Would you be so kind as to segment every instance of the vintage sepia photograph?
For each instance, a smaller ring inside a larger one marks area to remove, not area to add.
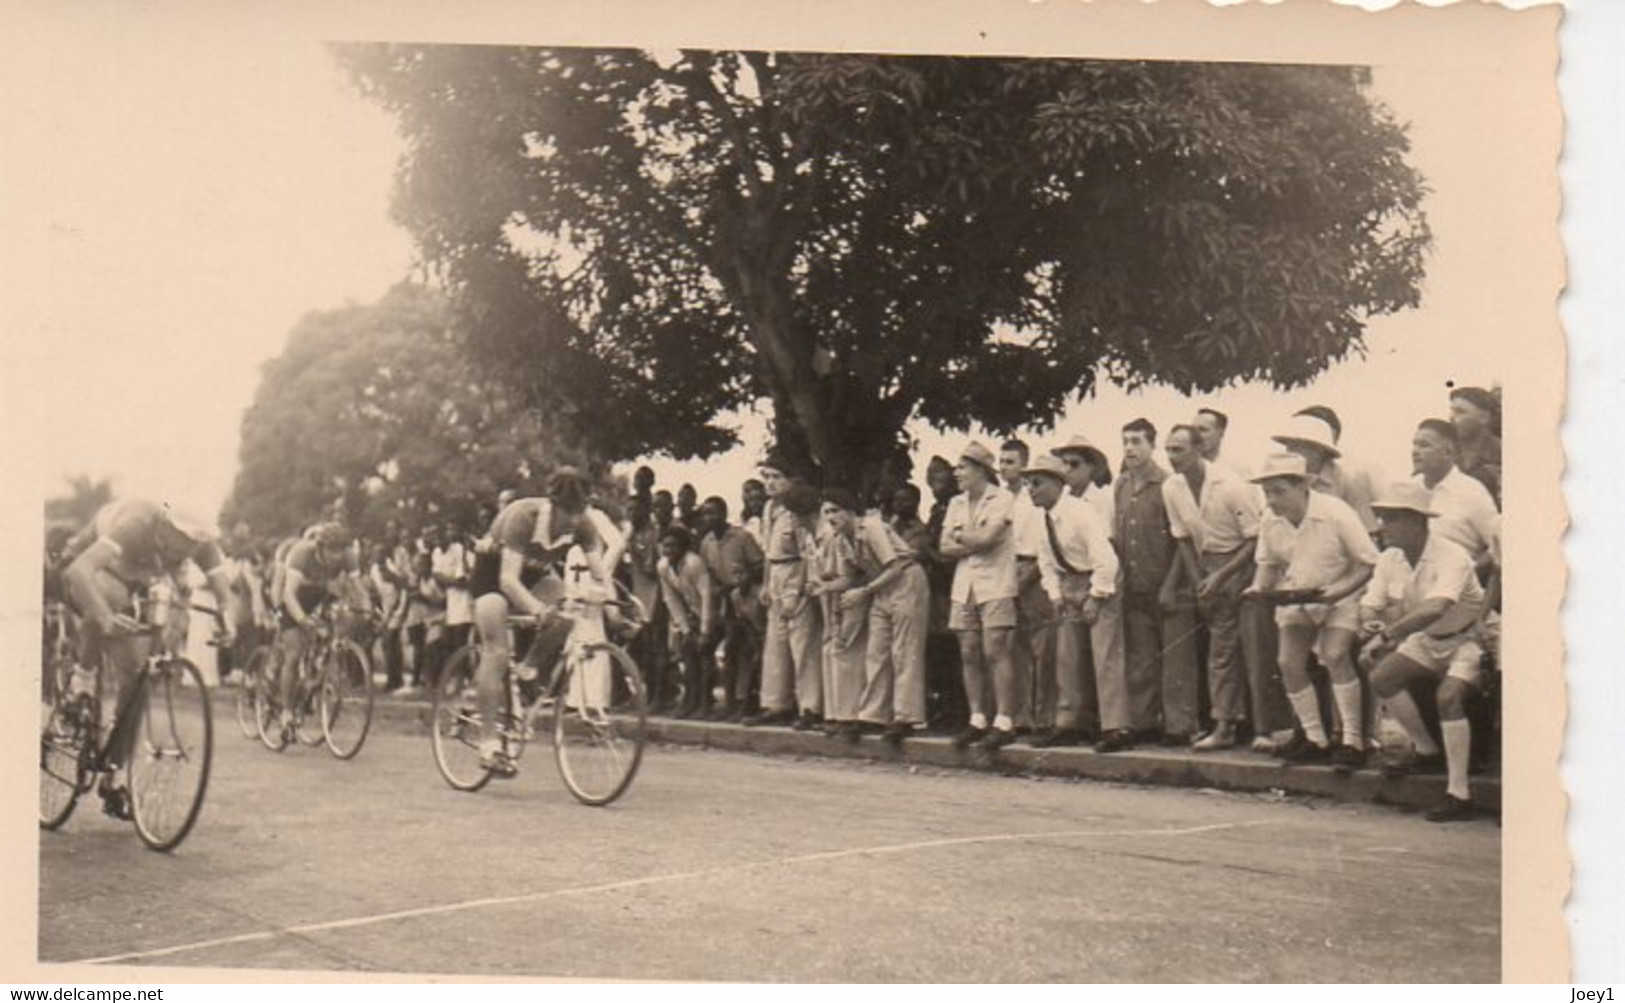
[[[29,569],[22,679],[38,690],[37,832],[26,846],[25,961],[46,978],[208,980],[523,978],[782,983],[1482,982],[1562,976],[1560,518],[1556,18],[1541,10],[1155,10],[957,4],[844,32],[797,17],[771,30],[708,5],[693,22],[644,23],[627,3],[618,12],[443,27],[322,21],[303,30],[172,10],[59,55],[64,87],[36,112],[49,157],[31,159],[39,280],[22,298],[46,420],[31,436],[42,497],[14,564]]]

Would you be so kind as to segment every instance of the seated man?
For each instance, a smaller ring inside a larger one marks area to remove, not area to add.
[[[1252,480],[1261,484],[1270,513],[1259,526],[1255,577],[1249,593],[1268,599],[1279,590],[1300,596],[1275,611],[1280,635],[1279,662],[1288,698],[1303,730],[1277,753],[1286,763],[1308,762],[1330,758],[1341,772],[1360,768],[1365,762],[1361,685],[1353,658],[1353,647],[1360,625],[1357,594],[1370,578],[1379,555],[1358,515],[1348,504],[1332,496],[1310,490],[1306,461],[1295,453],[1269,456],[1263,472]],[[1306,670],[1312,648],[1331,676],[1333,696],[1343,725],[1342,744],[1333,752],[1329,746],[1318,697]]]
[[[136,695],[130,683],[152,641],[136,633],[142,625],[135,615],[151,587],[162,580],[175,579],[188,559],[203,571],[221,609],[226,607],[230,594],[230,581],[218,543],[218,531],[204,520],[158,503],[134,497],[110,503],[66,547],[63,559],[69,561],[63,576],[72,604],[83,619],[81,662],[94,667],[106,654],[116,675],[119,703],[114,720],[126,725],[109,737],[106,758],[108,771],[100,791],[106,813],[118,818],[129,818],[128,793],[114,781],[129,753],[135,736],[134,719],[124,720],[128,704]],[[163,645],[177,648],[186,618],[186,604],[177,603],[163,626]],[[235,638],[229,617],[221,623],[222,644],[229,645]]]
[[[1374,692],[1415,745],[1416,755],[1407,760],[1396,757],[1383,765],[1389,776],[1438,766],[1441,751],[1423,721],[1410,691],[1415,686],[1435,687],[1449,783],[1443,800],[1426,814],[1431,822],[1470,820],[1474,812],[1467,778],[1471,738],[1465,707],[1467,698],[1480,690],[1482,654],[1475,629],[1485,606],[1485,592],[1478,579],[1471,556],[1458,544],[1430,530],[1430,521],[1436,518],[1427,489],[1418,483],[1396,484],[1374,504],[1386,547],[1360,605],[1367,658],[1375,667],[1370,679]]]

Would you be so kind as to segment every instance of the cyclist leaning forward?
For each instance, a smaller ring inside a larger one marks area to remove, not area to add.
[[[574,546],[579,546],[595,566],[613,571],[625,547],[621,532],[604,512],[588,504],[588,483],[574,470],[562,469],[551,478],[547,496],[522,498],[508,503],[495,518],[487,535],[490,544],[477,553],[470,586],[474,599],[474,621],[481,656],[474,676],[481,732],[480,765],[500,777],[513,777],[518,769],[503,749],[495,724],[503,698],[503,670],[510,657],[507,618],[511,615],[534,616],[539,623],[524,662],[525,667],[546,672],[557,659],[569,637],[573,623],[554,609],[565,589],[556,569]]]
[[[153,640],[138,632],[142,625],[134,614],[153,586],[166,578],[179,585],[183,564],[190,558],[204,573],[222,611],[231,607],[230,575],[217,542],[219,533],[212,524],[194,515],[141,498],[130,497],[106,505],[91,523],[68,544],[63,558],[69,562],[64,574],[71,604],[83,619],[81,661],[86,668],[97,666],[105,655],[114,667],[119,697],[114,719],[123,726],[108,739],[106,774],[100,788],[104,812],[121,820],[130,818],[128,792],[115,780],[133,745],[137,721],[126,705],[137,697],[132,681]],[[178,650],[190,611],[185,601],[173,604],[168,621],[161,625],[164,649]],[[229,646],[235,637],[230,616],[220,619],[221,643]]]
[[[349,534],[339,523],[326,523],[309,531],[288,549],[280,570],[279,617],[282,628],[281,641],[284,653],[279,682],[282,708],[280,724],[286,741],[291,742],[293,738],[298,668],[306,651],[314,641],[316,617],[325,605],[336,598],[333,584],[351,569],[348,552]]]

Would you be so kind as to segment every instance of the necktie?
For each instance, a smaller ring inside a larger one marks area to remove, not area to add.
[[[1045,524],[1051,549],[1059,566],[1068,573],[1075,575],[1085,575],[1089,573],[1076,568],[1066,557],[1057,534],[1051,510],[1044,510],[1044,516]]]

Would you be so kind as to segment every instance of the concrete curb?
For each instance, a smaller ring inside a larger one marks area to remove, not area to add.
[[[1412,809],[1429,808],[1443,796],[1446,780],[1439,775],[1388,780],[1373,768],[1342,776],[1327,766],[1285,766],[1260,754],[1232,751],[1197,755],[1181,749],[1145,748],[1103,755],[1086,748],[1035,749],[1018,743],[993,754],[978,749],[958,750],[944,737],[910,738],[897,750],[873,735],[853,742],[783,727],[748,728],[735,724],[650,718],[650,733],[656,742],[770,756],[842,759],[1023,775],[1077,778],[1128,784],[1198,788],[1376,803]],[[419,697],[375,696],[374,723],[417,733],[427,729],[431,703]],[[1482,811],[1499,815],[1502,789],[1498,777],[1473,777],[1473,798]],[[217,700],[221,713],[231,715],[233,692],[226,686]]]

